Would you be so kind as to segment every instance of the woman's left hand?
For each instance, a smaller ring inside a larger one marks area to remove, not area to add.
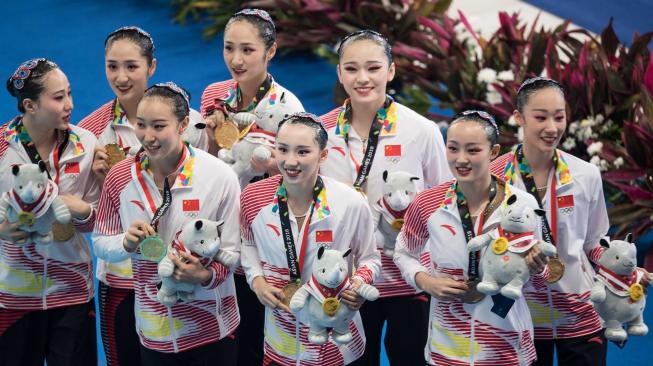
[[[73,217],[77,219],[82,220],[88,218],[91,213],[92,207],[89,203],[73,195],[60,193],[59,196],[63,201],[70,211]]]
[[[362,306],[365,301],[365,299],[358,294],[355,290],[356,290],[361,286],[362,282],[358,279],[354,279],[349,289],[343,291],[341,299],[344,304],[348,306],[352,310],[359,310]]]
[[[172,253],[168,254],[169,258],[174,262],[175,269],[171,278],[177,282],[200,284],[208,282],[211,279],[212,275],[211,271],[205,268],[200,262],[199,258],[184,252],[179,252],[182,258],[178,258]]]

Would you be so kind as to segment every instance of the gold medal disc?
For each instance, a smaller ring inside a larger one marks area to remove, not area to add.
[[[36,219],[33,213],[31,212],[25,211],[21,211],[18,215],[18,221],[23,225],[31,226],[35,223]]]
[[[642,285],[638,283],[633,283],[630,287],[628,291],[630,299],[635,302],[640,300],[643,298],[644,294],[644,289]]]
[[[480,279],[476,279],[472,280],[468,280],[467,283],[468,289],[462,297],[462,302],[469,304],[474,304],[479,302],[484,299],[486,295],[478,291],[477,288],[478,283],[480,283]]]
[[[504,237],[500,237],[493,242],[491,247],[494,254],[499,255],[500,255],[506,252],[508,248],[508,240]]]
[[[333,297],[329,297],[324,300],[324,301],[322,305],[323,310],[325,314],[331,317],[335,316],[335,315],[338,311],[340,307],[340,302],[337,298]]]
[[[563,276],[565,271],[565,265],[558,257],[554,257],[550,259],[548,264],[550,272],[549,276],[546,281],[551,284],[558,282]]]
[[[240,132],[237,125],[230,121],[226,121],[215,129],[214,136],[216,141],[221,148],[229,149],[238,141],[240,136]]]
[[[289,306],[291,300],[294,295],[299,289],[301,285],[299,281],[295,281],[297,282],[291,282],[284,286],[282,289],[284,295],[284,299],[283,304],[287,306]]]
[[[53,240],[59,242],[63,242],[68,240],[72,238],[75,232],[75,229],[73,223],[63,224],[56,222],[54,222],[52,226]]]
[[[402,218],[398,218],[400,219],[395,219],[391,224],[392,228],[398,231],[400,231],[404,224],[404,219]]]
[[[113,167],[116,164],[126,158],[126,155],[122,148],[115,143],[105,145],[105,149],[108,156],[107,161],[109,168]]]

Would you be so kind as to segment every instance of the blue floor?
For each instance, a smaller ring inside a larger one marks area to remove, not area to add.
[[[201,25],[193,24],[183,27],[173,23],[170,1],[156,0],[127,1],[33,0],[28,2],[8,1],[0,3],[0,14],[4,15],[0,27],[0,48],[2,52],[0,59],[0,79],[5,80],[12,74],[19,63],[29,58],[48,57],[57,62],[68,76],[72,86],[75,105],[73,120],[78,121],[111,98],[112,94],[104,76],[103,55],[103,41],[108,33],[122,25],[138,25],[150,32],[155,40],[159,68],[151,82],[174,81],[187,88],[192,94],[192,106],[198,109],[201,92],[212,81],[228,79],[228,73],[223,64],[221,53],[221,38],[206,42],[201,39]],[[271,71],[277,81],[291,90],[299,97],[307,110],[321,115],[333,108],[332,88],[336,80],[335,68],[310,54],[283,56],[278,54],[273,61]],[[616,21],[617,32],[628,32],[650,26],[650,11],[643,12],[632,4],[651,7],[650,1],[645,4],[640,0],[615,3],[613,7],[618,14]],[[606,24],[610,16],[577,10],[577,2],[528,1],[542,6],[553,12],[561,11],[560,16],[569,17],[596,32]],[[645,348],[653,344],[653,335],[632,339],[624,351],[611,346],[609,353],[609,365],[631,364],[636,365],[651,364]],[[0,90],[0,120],[7,121],[17,114],[15,100]],[[597,5],[592,1],[593,8],[608,15],[612,8]],[[647,312],[647,319],[653,319],[653,304]],[[384,365],[388,364],[383,350]],[[603,0],[603,4],[614,4],[609,1]],[[634,19],[632,14],[643,14]],[[585,0],[581,4],[590,3]]]

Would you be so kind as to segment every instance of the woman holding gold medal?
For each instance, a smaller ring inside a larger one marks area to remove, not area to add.
[[[206,131],[209,138],[209,151],[216,155],[219,148],[229,148],[238,141],[242,134],[228,116],[238,111],[254,112],[280,102],[280,97],[284,95],[284,100],[296,113],[304,110],[299,100],[288,90],[276,82],[268,72],[268,67],[277,50],[275,25],[267,12],[256,9],[244,9],[233,15],[225,27],[223,55],[225,64],[233,79],[212,83],[203,92],[200,111],[205,118],[207,125]],[[238,297],[238,304],[241,312],[248,315],[242,319],[239,331],[239,366],[261,365],[263,354],[262,350],[263,338],[263,309],[248,285],[241,267],[235,270],[235,280]],[[277,174],[277,169],[274,160],[274,150],[272,150],[272,159],[268,159],[268,164],[263,164],[255,159],[251,159],[252,167],[262,174]],[[241,180],[241,190],[250,182]]]
[[[58,187],[58,194],[72,213],[72,222],[65,224],[55,223],[52,228],[53,242],[46,245],[25,244],[26,233],[18,229],[19,223],[10,224],[6,220],[0,224],[0,348],[0,354],[6,365],[42,364],[46,360],[49,365],[83,365],[96,363],[94,297],[91,251],[82,233],[91,231],[95,220],[95,205],[100,193],[91,169],[96,140],[93,134],[69,123],[73,107],[71,90],[67,77],[57,65],[48,59],[40,58],[24,62],[7,81],[7,90],[16,98],[20,115],[2,127],[0,142],[0,192],[7,192],[13,189],[12,166],[20,164],[38,164],[44,167],[48,176]],[[33,213],[23,206],[22,217],[33,219]]]
[[[380,213],[386,206],[383,189],[385,183],[384,172],[404,172],[412,175],[417,192],[451,179],[451,174],[446,164],[444,142],[436,124],[395,101],[386,94],[386,85],[394,78],[395,68],[389,43],[381,34],[370,30],[363,30],[345,37],[339,48],[338,77],[349,97],[342,106],[322,116],[329,132],[329,156],[321,168],[321,174],[338,180],[354,187],[365,194],[371,208]],[[355,364],[375,366],[380,365],[381,343],[385,344],[389,360],[392,365],[413,365],[422,362],[421,353],[427,338],[428,296],[408,285],[402,278],[399,270],[394,263],[391,255],[383,253],[385,238],[380,229],[375,230],[375,243],[381,256],[381,273],[375,283],[380,292],[380,298],[376,301],[366,303],[360,311],[367,340],[365,354]],[[386,209],[389,216],[394,218],[393,225],[397,230],[401,228],[404,213]],[[429,256],[425,254],[422,260],[427,265]],[[381,338],[386,323],[385,339]]]
[[[167,307],[157,300],[157,287],[161,280],[157,271],[157,263],[166,253],[166,248],[184,224],[196,218],[224,221],[221,236],[221,249],[236,254],[238,243],[238,198],[240,191],[235,174],[228,166],[214,157],[183,142],[181,136],[189,122],[189,107],[187,93],[173,83],[155,84],[146,90],[137,108],[135,131],[143,148],[136,156],[125,159],[112,168],[107,176],[99,205],[98,216],[93,237],[95,251],[98,257],[109,262],[119,262],[131,257],[134,276],[136,328],[141,342],[140,355],[142,365],[184,364],[191,358],[203,363],[218,359],[221,364],[235,365],[236,347],[233,333],[238,326],[239,318],[233,282],[229,269],[216,261],[205,267],[192,255],[184,254],[179,258],[169,254],[176,267],[172,278],[177,281],[202,284],[195,292],[195,300]]]
[[[519,88],[514,118],[524,131],[523,143],[510,152],[496,159],[492,164],[492,171],[512,184],[529,192],[546,212],[546,220],[542,220],[542,238],[556,246],[558,256],[548,261],[550,272],[546,285],[541,287],[525,287],[524,294],[529,304],[535,328],[535,340],[538,356],[538,365],[552,365],[554,346],[558,357],[558,365],[603,365],[606,361],[607,343],[601,328],[601,321],[590,302],[589,298],[594,276],[592,263],[597,264],[603,250],[598,241],[607,233],[609,226],[600,173],[597,167],[574,156],[557,149],[567,125],[565,96],[561,86],[554,80],[538,77],[525,81]],[[543,255],[534,250],[531,254],[533,270],[540,270],[547,261]]]
[[[355,269],[351,278],[352,288],[343,289],[339,294],[324,295],[323,309],[328,315],[342,305],[358,310],[364,301],[353,289],[363,283],[372,283],[380,265],[379,255],[374,246],[371,214],[363,197],[350,187],[329,178],[318,175],[319,166],[327,157],[327,133],[318,117],[307,113],[299,113],[290,116],[280,124],[276,142],[277,165],[282,174],[248,185],[241,196],[241,260],[248,282],[265,308],[264,365],[295,365],[302,362],[337,366],[350,363],[362,355],[365,342],[359,315],[352,320],[353,341],[338,346],[332,339],[322,345],[310,343],[306,338],[309,329],[305,322],[306,314],[303,309],[298,318],[290,312],[288,305],[295,291],[311,278],[312,265],[321,247],[345,251],[351,248],[351,254],[346,257]]]
[[[523,296],[512,303],[500,295],[486,297],[475,288],[484,270],[479,263],[484,251],[472,252],[467,251],[467,242],[475,236],[495,228],[500,221],[506,200],[513,194],[536,209],[537,203],[533,197],[490,174],[490,161],[499,154],[498,128],[493,118],[484,111],[465,111],[454,118],[447,132],[447,161],[456,180],[420,192],[407,211],[405,224],[398,237],[394,259],[405,280],[412,286],[431,295],[429,338],[423,354],[429,365],[471,364],[530,365],[536,358],[530,314]],[[430,253],[432,267],[420,264],[420,255],[426,247]],[[546,271],[533,275],[532,281],[543,281]]]

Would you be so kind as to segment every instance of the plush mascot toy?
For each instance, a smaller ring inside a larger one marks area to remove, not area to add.
[[[7,220],[11,223],[20,222],[19,230],[32,233],[24,242],[16,243],[21,245],[30,243],[41,244],[48,244],[53,241],[52,226],[55,221],[67,225],[71,219],[71,213],[63,201],[58,195],[58,186],[47,176],[45,163],[41,162],[37,164],[30,164],[14,165],[12,169],[14,189],[4,193],[0,199],[0,222]]]
[[[352,335],[349,329],[349,325],[356,312],[340,302],[341,294],[350,287],[346,257],[350,254],[351,248],[343,253],[337,250],[327,249],[320,247],[312,267],[312,275],[309,281],[305,284],[295,293],[290,302],[290,308],[295,314],[305,307],[308,312],[308,323],[309,329],[308,340],[313,343],[320,344],[326,343],[328,339],[328,328],[333,328],[333,341],[340,343],[346,343],[352,340]],[[355,291],[362,297],[369,301],[375,301],[379,296],[379,291],[371,285],[363,284]]]
[[[640,283],[644,274],[636,268],[636,248],[632,242],[632,235],[628,234],[624,241],[620,240],[614,240],[610,242],[604,239],[600,239],[600,244],[606,248],[601,257],[597,268],[596,281],[591,291],[590,298],[597,312],[605,322],[605,337],[618,343],[626,340],[628,335],[643,336],[648,333],[648,328],[642,319],[646,301],[645,289]],[[627,324],[627,331],[622,327],[623,323]]]
[[[223,221],[216,222],[204,219],[198,219],[186,223],[168,248],[168,253],[172,253],[181,259],[180,252],[188,253],[200,258],[200,262],[206,267],[215,259],[229,268],[237,262],[237,255],[219,249],[221,242],[220,238]],[[162,277],[162,282],[157,294],[157,299],[166,306],[173,306],[178,300],[187,301],[194,301],[194,291],[200,285],[191,283],[177,282],[171,278],[175,268],[174,262],[166,255],[158,264],[158,274]]]
[[[409,205],[414,199],[417,192],[415,181],[420,179],[402,171],[389,172],[384,170],[383,175],[383,197],[376,203],[372,205],[376,226],[381,237],[377,239],[383,243],[383,252],[385,256],[392,258],[394,253],[396,238],[404,223],[404,215]]]
[[[551,257],[557,254],[556,248],[552,244],[534,239],[534,231],[540,216],[544,215],[546,211],[539,209],[533,209],[522,200],[518,200],[517,196],[513,194],[508,199],[504,208],[499,227],[487,233],[474,237],[467,245],[468,251],[477,251],[489,245],[489,247],[482,255],[481,265],[483,269],[482,281],[477,286],[478,291],[488,295],[493,295],[499,293],[511,299],[518,299],[522,294],[522,287],[529,280],[530,272],[524,258],[528,251],[537,244],[544,255]]]

